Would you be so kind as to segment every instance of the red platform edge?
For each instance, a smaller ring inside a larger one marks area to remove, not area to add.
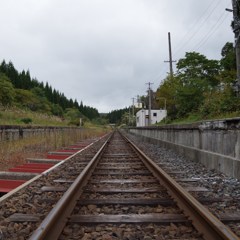
[[[11,172],[32,173],[39,173],[39,174],[47,170],[56,164],[52,163],[24,163],[26,164],[19,165],[9,169],[8,171]],[[76,150],[72,150],[62,149],[54,151],[64,153],[65,151],[67,155],[47,154],[46,158],[48,159],[55,160],[64,160],[72,155],[69,155],[70,152],[74,154],[75,153],[86,147],[92,143],[90,142],[87,144],[78,144],[69,146],[69,148],[79,148]],[[0,193],[7,193],[21,185],[27,181],[25,180],[0,179]]]
[[[0,179],[0,192],[3,193],[7,193],[12,190],[16,188],[26,182],[25,180],[8,180]]]

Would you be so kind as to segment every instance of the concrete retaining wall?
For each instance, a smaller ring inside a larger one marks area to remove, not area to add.
[[[129,128],[127,131],[142,137],[143,140],[152,142],[164,147],[172,149],[194,161],[203,163],[207,168],[219,170],[230,176],[240,179],[240,118],[233,118],[235,119],[230,119],[210,121],[206,121],[193,124],[179,125],[169,125],[158,127],[134,128]]]
[[[43,136],[46,134],[54,134],[66,132],[69,133],[72,131],[76,131],[74,132],[80,131],[84,131],[80,128],[74,127],[45,127],[29,126],[23,127],[25,126],[8,126],[4,125],[6,126],[0,126],[0,142],[6,141],[10,141],[17,140],[33,136]]]

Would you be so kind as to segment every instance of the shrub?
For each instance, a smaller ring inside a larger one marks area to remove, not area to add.
[[[30,118],[22,118],[20,121],[26,124],[32,123],[32,119]]]

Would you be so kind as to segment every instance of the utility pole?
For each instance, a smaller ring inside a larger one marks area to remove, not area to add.
[[[233,11],[233,31],[235,35],[235,46],[236,56],[237,78],[235,87],[236,87],[237,94],[239,97],[240,83],[240,21],[239,10],[240,12],[239,4],[238,0],[232,0],[232,4],[233,8],[232,13]],[[229,9],[227,9],[225,10],[229,11]]]
[[[132,104],[132,125],[134,125],[134,99],[136,98],[132,98],[133,103]]]
[[[131,109],[129,105],[129,117],[128,121],[129,119],[128,123],[129,127],[131,122],[130,119],[131,113]]]
[[[148,116],[149,114],[148,122],[148,126],[152,125],[151,124],[151,85],[154,83],[149,82],[145,84],[148,84],[148,91],[149,99],[149,103]]]
[[[163,61],[165,62],[169,62],[170,73],[170,77],[173,78],[173,62],[177,62],[175,61],[173,61],[172,58],[171,42],[171,35],[169,31],[168,33],[168,37],[169,51],[169,60],[167,61]]]

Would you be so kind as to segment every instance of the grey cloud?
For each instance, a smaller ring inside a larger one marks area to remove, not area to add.
[[[167,31],[171,31],[174,57],[183,57],[186,51],[190,51],[207,32],[211,30],[212,24],[223,12],[225,7],[230,7],[223,1],[219,1],[219,5],[205,24],[201,27],[201,31],[196,34],[192,40],[186,41],[196,28],[193,23],[202,16],[206,18],[204,11],[211,3],[207,0],[198,1],[194,0],[181,1],[177,0],[130,0],[43,0],[39,1],[25,0],[5,0],[1,3],[0,26],[1,31],[0,46],[1,59],[11,60],[19,70],[29,69],[32,75],[44,82],[48,81],[50,85],[64,93],[68,97],[75,98],[104,112],[130,105],[132,97],[145,94],[147,89],[146,82],[153,81],[155,90],[168,71],[168,65],[163,61],[168,59]],[[222,46],[228,41],[233,41],[233,35],[230,28],[231,13],[214,34],[199,51],[211,58],[219,58]],[[177,52],[179,45],[183,47]],[[218,1],[212,2],[212,6]]]

